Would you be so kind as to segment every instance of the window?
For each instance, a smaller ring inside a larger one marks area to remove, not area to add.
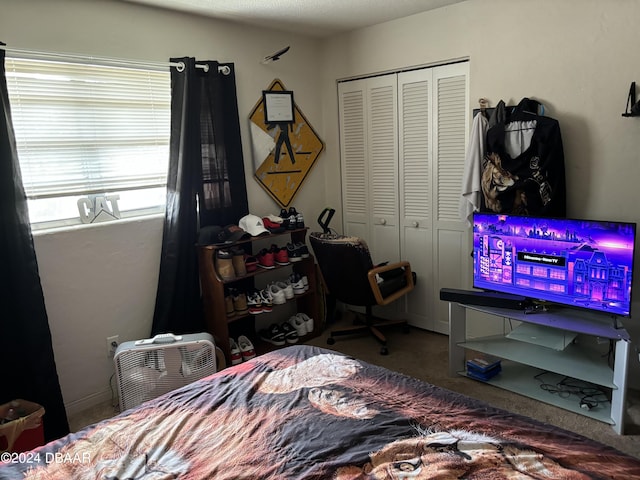
[[[30,218],[33,229],[81,223],[81,211],[97,205],[118,210],[121,217],[162,212],[165,204],[165,191],[169,152],[171,94],[169,69],[161,71],[138,68],[16,58],[6,58],[5,64],[10,103],[23,182],[28,200]],[[87,213],[83,221],[96,220]]]

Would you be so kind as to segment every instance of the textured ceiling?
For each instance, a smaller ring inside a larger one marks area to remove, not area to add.
[[[324,37],[372,25],[460,2],[465,0],[124,0],[129,2],[144,4],[167,9],[182,11],[258,26],[262,26],[284,31],[318,37]]]

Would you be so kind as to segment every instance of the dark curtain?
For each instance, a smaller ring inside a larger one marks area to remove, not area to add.
[[[24,191],[11,118],[5,72],[5,50],[0,50],[0,192],[0,263],[1,267],[0,282],[0,365],[2,370],[0,384],[0,404],[19,398],[37,403],[45,407],[44,426],[45,439],[49,441],[70,433],[56,368],[50,332],[28,213],[26,196]]]
[[[195,247],[198,229],[203,226],[237,224],[239,218],[248,213],[248,204],[240,132],[234,69],[232,64],[226,64],[229,70],[228,75],[218,72],[218,62],[197,62],[209,68],[196,68],[195,58],[171,58],[172,64],[181,62],[186,66],[182,72],[175,67],[171,67],[171,124],[170,157],[167,184],[167,199],[159,277],[152,331],[152,335],[169,332],[179,334],[205,331],[200,293],[197,256]]]
[[[202,178],[197,180],[201,187],[200,191],[199,214],[200,226],[237,224],[240,218],[249,213],[237,101],[235,74],[232,64],[225,64],[230,69],[228,75],[217,74],[202,83],[202,97],[200,123],[202,154]],[[209,72],[218,70],[218,63],[208,62]]]

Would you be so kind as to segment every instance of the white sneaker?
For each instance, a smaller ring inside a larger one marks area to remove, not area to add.
[[[254,292],[247,295],[247,304],[249,309],[249,313],[253,315],[263,313],[262,300],[258,292]]]
[[[242,335],[238,339],[238,344],[241,354],[243,362],[256,357],[255,349],[251,341],[246,336]]]
[[[301,318],[297,315],[294,315],[289,318],[288,322],[294,327],[299,337],[305,336],[307,332],[306,330],[306,326],[303,319]]]
[[[275,284],[270,284],[268,290],[272,297],[272,304],[286,304],[286,299],[285,294],[283,290]]]
[[[259,294],[262,305],[262,311],[265,312],[271,312],[272,310],[273,301],[272,296],[266,287],[265,289],[260,290]]]
[[[292,286],[290,282],[279,281],[275,284],[282,290],[283,290],[286,300],[289,300],[294,298],[294,291]]]
[[[304,293],[305,291],[304,284],[302,278],[299,274],[295,273],[291,275],[290,274],[289,281],[293,289],[294,294],[299,295]]]
[[[305,326],[306,334],[309,334],[313,332],[314,328],[314,323],[313,319],[308,316],[307,314],[301,312],[296,315],[303,321],[303,322]]]
[[[236,365],[240,363],[242,363],[242,356],[239,347],[233,338],[230,338],[229,341],[230,341],[231,363],[232,365]]]
[[[302,278],[302,280],[305,292],[306,291],[308,291],[309,287],[308,278],[306,275],[303,275]]]

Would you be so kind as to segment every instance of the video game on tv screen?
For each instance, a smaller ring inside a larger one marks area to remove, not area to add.
[[[556,218],[546,218],[485,213],[475,213],[473,225],[474,288],[513,294],[556,303],[595,310],[621,316],[630,316],[632,279],[636,224],[619,222]]]

